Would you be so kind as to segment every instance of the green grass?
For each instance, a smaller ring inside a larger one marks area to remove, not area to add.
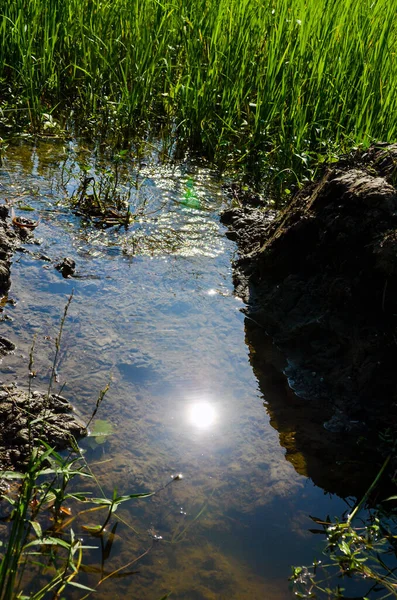
[[[154,492],[135,493],[120,496],[114,488],[111,498],[106,497],[103,488],[86,461],[76,439],[70,436],[69,450],[61,455],[44,440],[37,440],[31,444],[31,454],[20,472],[0,470],[0,506],[1,520],[7,529],[2,531],[0,543],[0,600],[40,600],[44,598],[62,598],[65,590],[72,592],[72,588],[77,589],[87,597],[96,590],[78,581],[84,569],[83,558],[87,559],[87,551],[98,549],[98,539],[106,535],[105,527],[112,521],[112,533],[108,536],[107,547],[109,554],[112,545],[117,524],[113,522],[118,507],[126,502],[148,497],[160,492],[183,476],[177,475]],[[55,339],[55,349],[48,387],[48,397],[52,393],[57,369],[63,330],[73,294],[71,294],[66,303],[58,334]],[[95,440],[111,434],[113,428],[107,421],[98,421],[90,434]],[[143,554],[134,558],[127,564],[106,575],[102,574],[95,583],[95,589],[113,575],[138,561],[150,551],[150,546]],[[108,384],[99,394],[91,415],[85,426],[87,431],[93,422],[109,388]],[[86,481],[92,480],[91,490],[83,491],[76,489],[75,479]],[[30,433],[35,416],[29,412],[29,400],[26,416]],[[33,369],[35,343],[33,342],[29,357],[29,372]],[[89,545],[82,543],[81,536],[90,537]],[[127,522],[120,519],[130,530],[135,531]],[[31,377],[29,377],[29,399],[31,392]],[[93,490],[100,493],[98,497],[92,495]],[[105,513],[103,518],[97,516],[98,512]],[[87,521],[96,515],[96,522]],[[18,486],[9,486],[16,481]]]
[[[213,160],[257,167],[272,164],[279,169],[310,169],[310,164],[360,144],[367,144],[374,139],[395,141],[397,122],[397,100],[396,21],[393,3],[385,0],[200,0],[3,0],[0,9],[0,87],[4,121],[18,122],[37,130],[43,123],[43,114],[51,113],[56,120],[64,118],[73,110],[73,120],[96,135],[113,133],[118,140],[127,139],[140,125],[145,133],[165,124],[174,140],[183,148],[197,149]]]
[[[322,519],[311,517],[314,522],[323,528],[309,531],[324,534],[326,542],[322,561],[315,560],[311,566],[292,567],[292,576],[294,595],[298,598],[309,598],[316,600],[352,599],[354,591],[354,599],[368,600],[375,597],[381,600],[388,598],[397,598],[397,574],[396,563],[397,551],[396,520],[397,512],[395,507],[387,508],[388,501],[396,501],[397,496],[391,496],[370,510],[368,501],[384,475],[391,460],[395,458],[395,445],[393,441],[393,451],[385,460],[375,479],[363,497],[349,514],[331,521],[329,517]],[[395,486],[396,481],[393,474],[390,482]]]
[[[44,598],[60,598],[65,588],[71,586],[90,592],[96,591],[76,581],[80,573],[84,551],[98,548],[98,539],[105,534],[105,529],[120,505],[133,499],[147,498],[154,493],[139,493],[119,496],[115,489],[111,498],[105,498],[102,489],[75,443],[76,452],[63,457],[44,442],[34,449],[23,473],[12,471],[0,472],[1,479],[22,481],[17,494],[4,494],[0,498],[3,502],[7,501],[12,505],[11,513],[1,520],[11,521],[8,539],[0,556],[0,599],[40,600]],[[88,492],[70,491],[70,484],[73,479],[82,477],[93,479],[100,492],[101,497],[94,497]],[[105,516],[99,524],[78,524],[78,537],[70,526],[95,511],[105,511]],[[90,545],[83,545],[81,535],[91,535]],[[94,584],[98,587],[107,577],[103,577]],[[30,593],[22,593],[24,585],[30,588]],[[91,507],[79,509],[78,504]],[[70,505],[75,509],[74,515],[69,517],[72,513]]]

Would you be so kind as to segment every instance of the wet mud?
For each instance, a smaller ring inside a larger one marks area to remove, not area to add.
[[[0,447],[0,463],[2,468],[16,468],[21,469],[31,455],[32,449],[43,440],[60,451],[71,445],[72,438],[81,438],[86,432],[84,425],[73,412],[73,408],[67,400],[62,395],[42,393],[36,390],[31,392],[22,390],[14,384],[9,385],[1,384],[0,389],[0,418],[1,422]]]
[[[397,146],[378,145],[364,154],[347,159],[328,169],[319,181],[301,190],[280,214],[259,207],[255,195],[235,193],[240,205],[224,212],[223,217],[239,247],[239,257],[234,266],[235,291],[248,303],[246,328],[251,362],[261,384],[262,391],[266,390],[266,362],[262,348],[264,338],[269,334],[286,358],[284,372],[293,391],[287,406],[271,400],[267,403],[273,426],[280,432],[280,441],[287,451],[287,457],[299,471],[311,476],[315,483],[330,491],[347,494],[361,492],[363,462],[374,447],[389,451],[378,438],[381,432],[393,437],[397,415],[395,366],[397,358],[396,317],[397,283]],[[370,479],[372,469],[368,467],[367,474]]]
[[[7,206],[1,204],[0,209],[0,293],[3,294],[8,290],[11,284],[10,277],[10,269],[13,252],[19,244],[21,240],[21,236],[30,235],[25,233],[25,230],[20,229],[16,231],[14,231],[7,219],[9,212]]]
[[[31,454],[33,447],[43,440],[59,451],[69,446],[72,438],[80,438],[87,434],[84,425],[73,412],[73,408],[65,398],[50,391],[42,392],[33,389],[24,390],[20,388],[13,382],[0,382],[0,469],[4,470],[13,468],[22,469]],[[0,205],[0,295],[4,298],[0,308],[2,313],[7,302],[7,293],[11,284],[11,263],[14,252],[18,250],[24,250],[22,243],[35,242],[32,232],[27,227],[13,226],[15,219],[10,218],[8,206]],[[15,344],[7,338],[0,336],[0,361],[8,355],[15,352],[16,348]]]

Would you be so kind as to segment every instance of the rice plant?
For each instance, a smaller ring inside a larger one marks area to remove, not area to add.
[[[71,124],[94,135],[107,134],[121,141],[130,139],[132,131],[147,136],[161,124],[180,148],[198,150],[223,165],[259,169],[263,166],[309,174],[317,163],[359,144],[368,145],[373,138],[391,142],[396,138],[397,115],[395,90],[397,79],[395,10],[392,3],[382,0],[292,0],[112,0],[3,0],[0,10],[0,90],[3,123],[19,124],[36,132],[48,126]]]

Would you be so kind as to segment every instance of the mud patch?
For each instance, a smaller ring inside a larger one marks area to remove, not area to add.
[[[6,338],[2,336],[0,336],[0,358],[14,351],[15,349],[15,344]]]
[[[8,207],[4,205],[0,205],[0,294],[4,294],[10,287],[10,272],[11,260],[13,252],[20,242],[22,238],[20,232],[15,232],[11,226],[7,221],[8,215],[9,214]]]
[[[0,436],[0,462],[2,469],[9,468],[16,468],[20,469],[30,456],[33,448],[43,440],[58,450],[62,450],[69,446],[72,438],[79,438],[86,434],[85,426],[72,411],[72,407],[65,398],[57,394],[48,394],[35,391],[30,393],[19,388],[14,384],[10,385],[0,384],[0,421],[2,425]]]

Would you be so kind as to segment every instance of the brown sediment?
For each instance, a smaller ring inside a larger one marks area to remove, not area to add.
[[[267,368],[261,356],[261,341],[268,333],[286,357],[285,374],[294,393],[287,407],[271,400],[267,405],[274,426],[279,430],[287,455],[298,471],[311,475],[316,471],[316,480],[321,486],[328,472],[335,475],[331,488],[339,490],[338,481],[346,463],[345,441],[350,440],[354,457],[344,475],[351,479],[359,468],[361,449],[371,437],[379,446],[379,433],[396,427],[397,407],[397,382],[395,367],[397,360],[396,318],[397,314],[397,145],[386,146],[382,144],[351,160],[344,160],[326,171],[320,181],[301,190],[279,214],[253,205],[252,196],[240,196],[240,206],[229,210],[222,216],[238,244],[240,256],[234,267],[235,290],[247,303],[247,336],[251,350],[251,361],[257,373]],[[321,467],[327,467],[321,478]]]

